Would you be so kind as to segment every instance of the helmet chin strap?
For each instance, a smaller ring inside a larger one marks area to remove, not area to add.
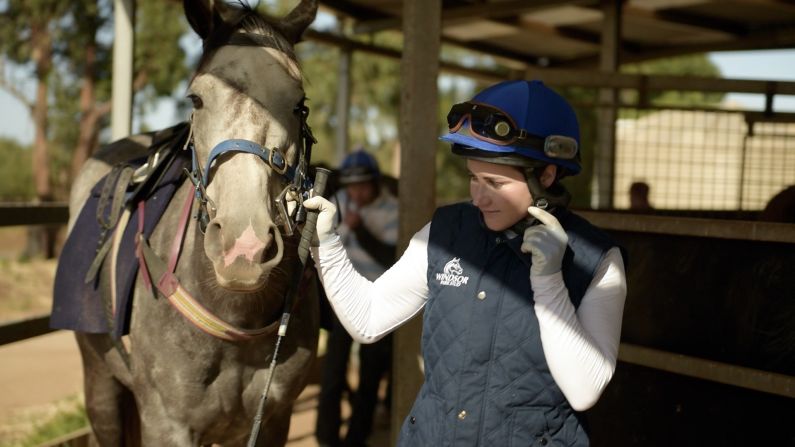
[[[533,199],[533,206],[549,211],[556,207],[567,207],[570,201],[571,197],[570,193],[563,186],[559,184],[546,188],[541,185],[538,174],[543,168],[529,168],[524,168],[527,185]]]
[[[564,186],[558,183],[548,188],[544,188],[541,184],[537,171],[544,168],[532,168],[528,167],[524,169],[527,185],[533,199],[533,205],[546,211],[551,212],[557,207],[567,207],[571,199],[570,193],[566,190]],[[538,223],[537,219],[529,217],[522,219],[512,227],[512,230],[518,234],[523,234],[525,229]]]

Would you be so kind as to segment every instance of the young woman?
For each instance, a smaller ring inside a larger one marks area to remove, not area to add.
[[[588,445],[588,439],[580,412],[594,405],[615,370],[626,287],[623,257],[619,248],[604,233],[566,209],[567,193],[557,180],[580,171],[579,129],[574,110],[561,96],[538,81],[513,81],[494,84],[467,102],[453,106],[448,116],[449,133],[441,139],[452,143],[452,152],[466,158],[470,179],[471,202],[437,208],[431,222],[415,234],[401,259],[389,270],[372,282],[355,273],[333,228],[335,206],[320,197],[307,200],[306,207],[320,210],[317,227],[319,246],[312,250],[325,288],[337,316],[354,338],[365,344],[380,339],[424,309],[422,342],[425,382],[400,432],[399,446],[465,446]]]

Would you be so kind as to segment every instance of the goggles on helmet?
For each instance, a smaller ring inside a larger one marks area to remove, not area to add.
[[[578,150],[577,141],[573,138],[561,135],[550,135],[545,138],[530,134],[525,129],[519,128],[510,116],[502,110],[493,106],[474,102],[464,102],[453,106],[447,116],[449,132],[454,133],[460,130],[465,120],[469,123],[469,132],[473,137],[482,141],[501,146],[523,146],[538,150],[542,149],[546,156],[557,159],[571,160],[576,157]]]

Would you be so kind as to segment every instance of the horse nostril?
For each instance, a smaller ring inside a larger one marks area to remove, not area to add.
[[[205,231],[205,238],[209,238],[215,241],[220,241],[222,237],[222,224],[216,219],[212,219],[208,224]]]
[[[280,239],[281,235],[276,227],[271,226],[268,231],[268,239],[269,241],[267,245],[260,255],[260,262],[266,262],[271,259],[278,255],[279,249],[279,243],[276,239]]]
[[[217,219],[213,219],[207,226],[204,239],[205,249],[208,256],[213,257],[218,257],[222,255],[223,249],[223,240],[221,231],[222,227],[221,223]]]

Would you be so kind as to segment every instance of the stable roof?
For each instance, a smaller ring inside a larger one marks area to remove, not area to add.
[[[442,42],[489,54],[505,61],[537,66],[590,68],[598,66],[605,15],[600,0],[443,0],[442,23]],[[622,63],[640,61],[684,54],[715,51],[790,48],[795,47],[795,0],[626,0],[621,9],[621,35],[618,58]],[[322,5],[352,19],[355,34],[401,28],[402,0],[320,0]]]

